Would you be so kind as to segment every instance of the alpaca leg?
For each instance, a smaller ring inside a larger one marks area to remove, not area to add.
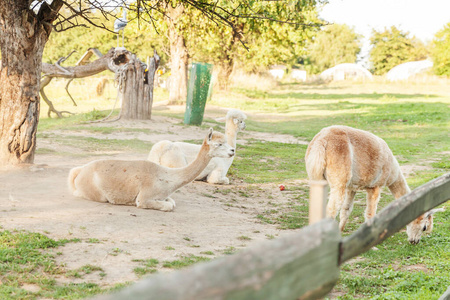
[[[354,199],[356,192],[356,191],[351,190],[347,189],[346,194],[346,196],[344,202],[340,211],[340,220],[339,227],[341,232],[343,231],[346,224],[351,213],[353,209]]]
[[[102,188],[101,181],[100,177],[94,172],[94,173],[87,176],[83,173],[81,173],[75,178],[74,185],[75,189],[72,194],[77,197],[83,198],[98,202],[109,202],[104,189]]]
[[[334,219],[336,218],[338,212],[339,212],[345,197],[345,188],[336,188],[330,187],[330,195],[329,200],[327,206],[327,217],[330,217]]]
[[[136,198],[136,206],[139,208],[147,209],[151,209],[163,211],[172,211],[176,207],[175,202],[172,198],[168,197],[164,200],[146,200],[145,194],[141,193],[140,192]]]
[[[227,177],[222,175],[222,170],[213,170],[207,177],[207,181],[208,183],[219,184],[229,184],[229,180]]]
[[[229,184],[229,180],[226,176],[229,168],[233,160],[231,159],[222,159],[219,161],[214,162],[216,163],[216,164],[212,171],[208,174],[207,178],[207,182],[209,183],[222,184]]]
[[[365,221],[369,220],[371,218],[376,214],[377,208],[378,203],[380,198],[380,191],[381,191],[379,187],[374,187],[376,188],[366,189],[367,193],[367,206],[365,212]]]

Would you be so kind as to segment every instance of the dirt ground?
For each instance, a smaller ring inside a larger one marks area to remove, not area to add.
[[[256,218],[259,213],[272,207],[267,202],[274,201],[281,203],[289,201],[289,191],[281,192],[275,184],[258,185],[256,189],[244,182],[233,182],[228,186],[213,185],[202,182],[192,182],[171,195],[177,205],[173,212],[164,212],[94,202],[74,197],[69,193],[66,182],[68,173],[71,168],[99,158],[132,159],[147,159],[142,153],[129,153],[114,151],[94,152],[95,156],[67,155],[67,153],[80,154],[83,150],[75,146],[61,145],[54,138],[64,134],[90,136],[108,139],[137,139],[154,143],[163,139],[178,140],[201,139],[206,135],[206,129],[180,125],[180,120],[155,115],[151,121],[120,121],[106,124],[92,124],[92,126],[116,126],[120,128],[150,128],[149,132],[98,134],[87,131],[53,131],[45,132],[45,137],[38,139],[37,148],[48,150],[38,152],[34,165],[15,170],[0,170],[0,225],[5,229],[21,229],[42,233],[54,239],[70,239],[79,238],[82,242],[70,243],[53,250],[58,263],[63,264],[67,270],[73,270],[89,264],[100,267],[106,275],[97,271],[79,278],[59,277],[59,282],[93,282],[103,286],[139,280],[133,269],[142,265],[136,260],[153,258],[161,262],[158,267],[160,272],[166,272],[167,268],[162,268],[162,262],[175,260],[188,255],[206,256],[205,251],[213,251],[215,257],[222,256],[226,250],[254,246],[262,240],[291,233],[286,230],[280,231],[275,225],[263,224]],[[290,136],[243,131],[238,138],[238,145],[250,138],[291,143],[307,143]],[[244,196],[238,191],[244,191],[252,196]]]

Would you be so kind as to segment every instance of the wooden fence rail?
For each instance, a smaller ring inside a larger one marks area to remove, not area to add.
[[[306,227],[297,232],[278,239],[263,242],[258,245],[241,251],[231,256],[219,258],[210,262],[197,264],[187,269],[167,274],[153,275],[115,294],[101,296],[97,299],[106,300],[131,299],[135,300],[146,299],[171,300],[234,299],[272,299],[276,300],[315,299],[322,297],[329,293],[339,278],[340,264],[366,251],[401,229],[423,213],[450,199],[450,173],[427,183],[389,205],[352,235],[342,239],[336,222],[330,219],[326,219]]]
[[[339,277],[339,269],[338,262],[340,235],[337,223],[330,219],[325,219],[293,234],[274,240],[263,241],[259,246],[245,249],[234,255],[217,259],[210,262],[197,264],[187,269],[167,274],[155,274],[113,295],[99,298],[112,300],[121,299],[195,300],[208,299],[231,299],[235,300],[244,299],[298,299],[302,294],[304,299],[314,298],[326,294],[333,288]]]
[[[438,300],[449,300],[450,298],[450,285],[447,290]]]

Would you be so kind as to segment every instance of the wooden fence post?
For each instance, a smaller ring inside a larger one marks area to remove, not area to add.
[[[310,181],[310,189],[309,212],[309,225],[313,224],[325,218],[326,216],[326,207],[328,195],[328,186],[327,181],[323,180],[318,181]]]

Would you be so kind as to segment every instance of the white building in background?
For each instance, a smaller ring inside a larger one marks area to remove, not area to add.
[[[283,65],[275,65],[270,67],[269,72],[275,79],[281,79],[284,77],[287,67]]]
[[[406,80],[413,76],[426,72],[432,68],[433,62],[429,60],[425,60],[421,61],[417,61],[404,63],[396,66],[389,71],[386,75],[386,79],[390,81]]]
[[[293,69],[292,68],[291,75],[291,76],[294,80],[303,81],[303,82],[306,81],[307,77],[307,72],[305,70]]]
[[[373,75],[368,70],[361,66],[356,64],[350,63],[342,63],[344,64],[339,64],[322,72],[320,75],[321,78],[326,79],[330,79],[338,81],[338,80],[353,79],[364,79],[373,80]]]

